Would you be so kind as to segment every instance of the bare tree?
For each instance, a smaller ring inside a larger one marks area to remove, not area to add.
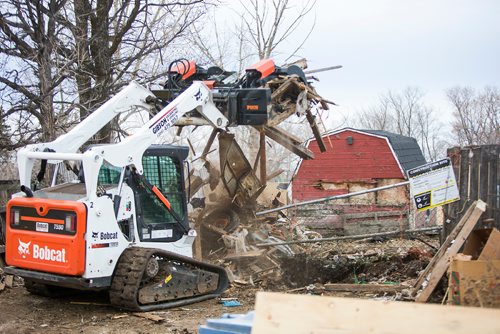
[[[0,106],[0,162],[7,156],[7,152],[12,148],[12,141],[9,134],[10,130],[8,125],[6,124],[5,123],[5,119],[3,115],[4,113],[2,108]]]
[[[389,104],[389,100],[384,96],[380,96],[378,104],[361,111],[358,117],[357,123],[362,127],[368,129],[372,129],[383,130],[392,131],[393,122],[392,124],[393,119],[391,113]]]
[[[390,92],[380,95],[378,104],[375,105],[361,112],[358,117],[357,124],[365,129],[383,130],[406,136],[413,137],[418,141],[424,155],[429,160],[434,160],[445,152],[440,150],[442,140],[439,136],[439,128],[440,126],[433,109],[424,103],[423,99],[424,95],[421,90],[415,87],[408,87],[401,92]]]
[[[257,52],[260,59],[269,58],[283,42],[290,38],[301,27],[304,20],[314,7],[315,1],[308,0],[299,7],[292,6],[289,0],[275,0],[269,1],[252,0],[248,1],[239,1],[245,10],[241,17],[248,31],[249,41]],[[295,49],[290,55],[294,55],[302,46],[308,38],[314,27],[314,21],[313,21],[308,33],[300,43],[298,43]],[[296,13],[291,13],[294,9]]]
[[[310,15],[315,5],[315,1],[309,0],[292,3],[288,0],[275,0],[271,1],[257,0],[241,1],[231,7],[233,13],[232,18],[227,18],[224,25],[218,24],[217,18],[220,14],[220,10],[214,8],[210,15],[208,22],[200,22],[204,25],[194,24],[190,30],[192,43],[196,48],[202,58],[201,63],[216,65],[225,70],[236,70],[239,75],[250,62],[259,59],[275,57],[279,54],[284,54],[285,45],[293,47],[293,51],[286,51],[285,62],[297,53],[311,34],[314,28],[315,20],[311,20],[309,25],[303,23]]]
[[[133,1],[116,1],[100,0],[96,1],[82,0],[74,0],[74,9],[75,23],[72,27],[75,51],[70,55],[75,56],[79,66],[74,70],[78,90],[80,105],[80,116],[84,117],[91,111],[103,103],[114,93],[131,79],[138,80],[147,83],[162,77],[167,71],[167,64],[160,70],[157,64],[151,66],[156,60],[160,58],[172,42],[183,35],[189,26],[203,15],[204,11],[205,1],[199,0],[187,0],[172,2],[164,0],[156,1],[137,0]],[[97,141],[105,142],[111,140],[109,127],[102,130]]]
[[[5,124],[10,126],[10,133],[15,139],[14,148],[36,140],[49,141],[72,124],[84,118],[130,80],[137,80],[146,84],[163,77],[172,57],[167,51],[177,41],[184,37],[187,27],[204,15],[208,0],[184,0],[173,2],[165,0],[150,1],[142,0],[127,1],[89,0],[28,0],[24,1],[0,0],[0,100]],[[111,137],[109,126],[95,140],[102,142],[109,141]],[[163,55],[167,56],[167,64],[162,63]]]
[[[496,87],[486,87],[481,91],[478,92],[471,88],[458,86],[447,90],[447,97],[453,108],[454,119],[452,123],[453,129],[457,142],[463,146],[491,144],[500,144],[500,93]]]
[[[68,64],[61,62],[56,66],[57,60],[54,55],[54,51],[57,47],[58,41],[57,37],[64,28],[57,23],[57,16],[61,9],[67,4],[67,0],[52,0],[43,2],[35,0],[20,1],[6,0],[0,2],[1,9],[0,14],[0,56],[2,65],[0,79],[0,96],[2,105],[5,110],[3,117],[7,119],[10,115],[18,114],[17,120],[23,119],[26,114],[35,117],[41,129],[32,128],[36,133],[41,135],[42,140],[51,140],[55,135],[58,124],[58,118],[54,109],[54,97],[59,87],[67,78],[64,70]],[[34,136],[16,138],[19,145],[24,145],[23,139],[32,139]],[[30,124],[21,124],[25,126]]]

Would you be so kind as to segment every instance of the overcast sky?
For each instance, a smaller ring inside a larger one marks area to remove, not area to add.
[[[341,104],[340,111],[350,113],[376,102],[379,94],[392,90],[400,90],[409,85],[420,87],[426,94],[426,100],[441,112],[444,121],[451,116],[444,95],[444,90],[455,85],[465,85],[477,88],[492,85],[500,86],[500,0],[423,0],[405,1],[401,0],[345,1],[318,0],[316,7],[316,28],[300,53],[308,59],[311,69],[337,64],[344,65],[343,69],[322,73],[320,77],[321,82],[316,85],[321,94]]]
[[[343,69],[317,74],[321,81],[315,85],[321,95],[338,103],[337,113],[351,114],[376,102],[379,94],[392,90],[397,91],[409,86],[419,86],[426,94],[426,101],[438,110],[444,123],[450,122],[451,113],[445,99],[444,90],[458,84],[480,89],[487,85],[500,86],[500,0],[416,0],[412,1],[396,0],[353,0],[347,1],[317,0],[315,11],[316,27],[299,54],[308,59],[310,69],[343,64]],[[290,40],[290,47],[299,41]],[[308,19],[314,20],[314,13]],[[304,31],[309,28],[305,22]]]

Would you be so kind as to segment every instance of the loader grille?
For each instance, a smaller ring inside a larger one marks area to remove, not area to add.
[[[167,198],[170,202],[174,211],[182,218],[184,218],[183,201],[182,193],[183,193],[179,162],[168,156],[144,156],[143,161],[144,175],[149,182],[159,188],[161,191]]]

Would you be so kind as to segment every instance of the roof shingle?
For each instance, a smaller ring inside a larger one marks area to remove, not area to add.
[[[405,136],[381,130],[366,130],[357,130],[359,131],[375,135],[380,136],[386,137],[389,141],[401,166],[406,173],[410,169],[423,165],[426,163],[425,157],[423,155],[418,143],[415,138]]]

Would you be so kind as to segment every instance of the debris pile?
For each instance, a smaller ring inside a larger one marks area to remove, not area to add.
[[[434,248],[440,244],[436,235],[421,235],[419,240],[401,239],[387,239],[375,238],[356,241],[345,240],[326,243],[276,244],[283,241],[317,239],[321,237],[318,233],[305,230],[302,226],[282,218],[272,223],[263,221],[240,225],[232,234],[219,229],[218,249],[207,254],[206,259],[225,265],[229,272],[232,283],[238,285],[252,285],[280,291],[285,290],[305,289],[311,285],[315,287],[308,290],[322,291],[327,284],[335,283],[356,284],[401,284],[408,288],[413,286],[419,274],[428,264],[433,255]],[[268,247],[262,246],[269,243]]]
[[[242,223],[233,233],[211,226],[206,227],[202,234],[206,252],[204,258],[220,264],[224,264],[230,273],[230,278],[234,283],[242,285],[253,284],[270,284],[281,281],[281,268],[283,259],[294,256],[304,251],[303,247],[296,245],[282,245],[266,248],[254,246],[263,243],[273,243],[285,240],[298,239],[302,234],[304,238],[304,231],[298,226],[292,226],[288,220],[282,219],[272,224],[259,219]],[[211,245],[211,249],[207,251],[207,244]]]

